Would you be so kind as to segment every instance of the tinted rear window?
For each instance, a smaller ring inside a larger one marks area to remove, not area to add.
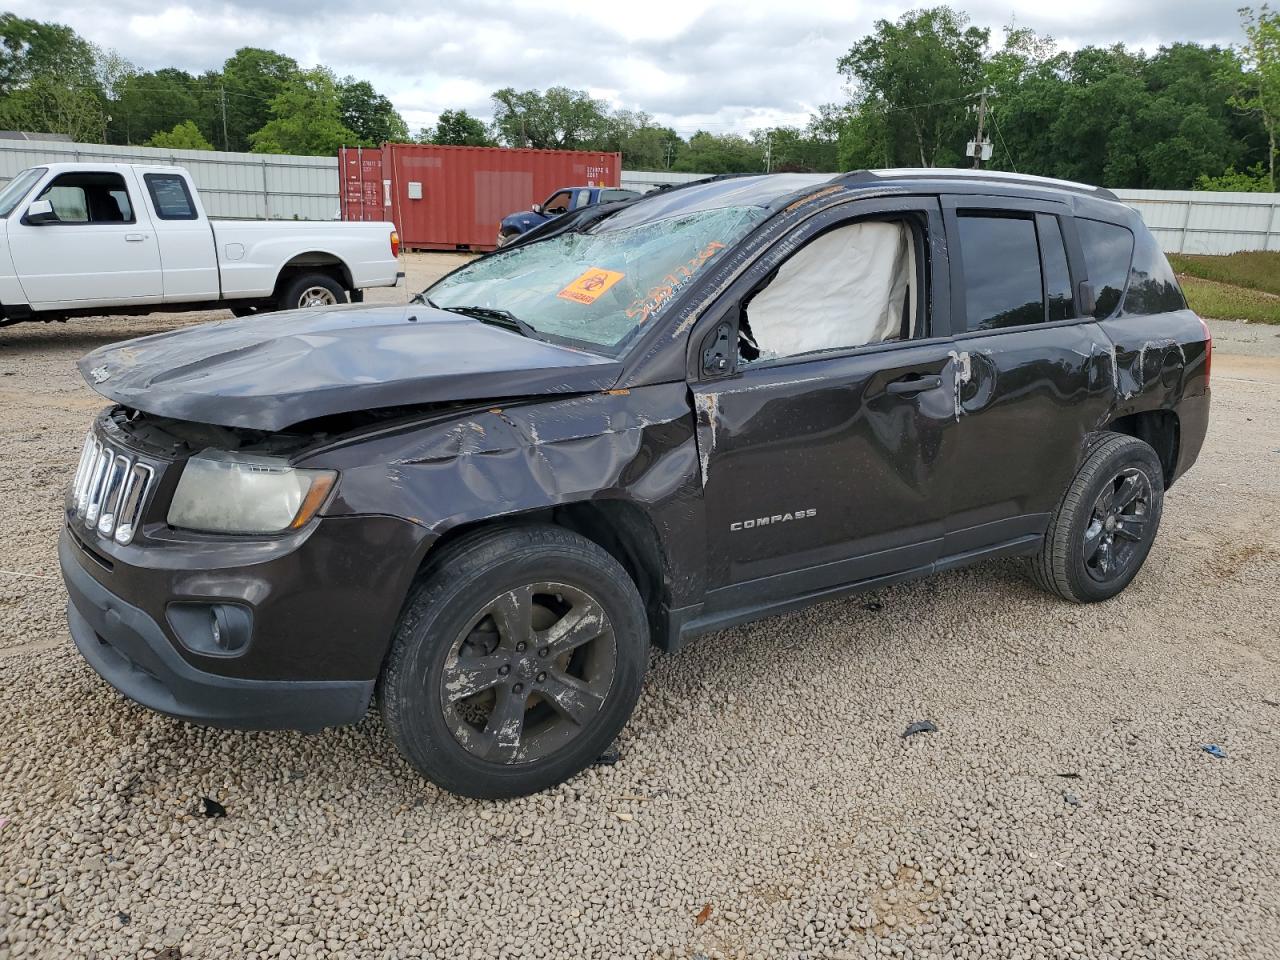
[[[1123,312],[1128,315],[1146,315],[1176,311],[1186,308],[1186,303],[1175,276],[1165,256],[1149,230],[1141,230],[1137,233],[1132,267],[1129,276],[1129,286],[1124,301]]]
[[[1115,313],[1119,308],[1128,276],[1134,247],[1133,234],[1126,228],[1114,224],[1079,218],[1077,222],[1089,280],[1093,286],[1096,300],[1093,314],[1096,319],[1103,319]]]
[[[1035,223],[1032,219],[1001,217],[961,215],[958,221],[963,266],[967,331],[1001,328],[1041,322],[1045,319],[1041,270]]]

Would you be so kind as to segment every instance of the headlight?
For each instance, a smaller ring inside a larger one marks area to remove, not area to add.
[[[276,533],[301,527],[316,514],[337,478],[336,471],[293,468],[280,458],[206,450],[187,460],[168,511],[168,522],[172,526],[202,531],[245,534]]]

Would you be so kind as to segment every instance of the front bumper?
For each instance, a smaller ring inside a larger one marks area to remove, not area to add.
[[[64,527],[59,546],[60,565],[69,595],[68,621],[73,640],[88,663],[119,692],[143,706],[171,716],[208,725],[246,729],[293,729],[309,731],[358,722],[367,710],[375,683],[374,679],[317,681],[255,680],[219,675],[193,667],[178,653],[160,625],[149,614],[117,597],[84,569],[77,554],[81,550]]]

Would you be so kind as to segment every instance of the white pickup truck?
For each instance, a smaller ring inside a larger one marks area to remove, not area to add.
[[[179,167],[108,163],[51,163],[21,171],[0,192],[0,324],[105,313],[126,314],[228,307],[237,315],[272,309],[290,309],[362,300],[365,287],[395,286],[400,282],[399,238],[391,222],[209,221],[187,171]]]

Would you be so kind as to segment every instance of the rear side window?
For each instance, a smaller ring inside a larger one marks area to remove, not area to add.
[[[967,331],[987,330],[1043,322],[1045,318],[1043,286],[1035,222],[1025,218],[970,215],[960,215],[958,221],[963,266]]]
[[[197,220],[197,212],[184,178],[174,174],[145,174],[144,178],[157,215],[160,219],[171,220]]]
[[[1126,228],[1114,224],[1079,218],[1077,223],[1089,280],[1093,285],[1095,296],[1094,319],[1103,319],[1115,313],[1119,309],[1129,273],[1134,247],[1133,234]]]
[[[1147,315],[1176,311],[1186,308],[1186,303],[1175,276],[1163,252],[1149,230],[1139,230],[1136,239],[1132,265],[1129,275],[1129,287],[1124,299],[1123,312],[1127,315]]]

